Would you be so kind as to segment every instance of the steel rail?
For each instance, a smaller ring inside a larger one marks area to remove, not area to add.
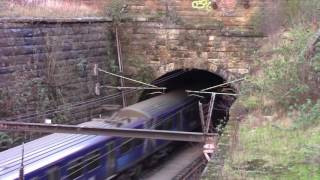
[[[30,123],[12,122],[0,121],[0,131],[27,132],[35,132],[56,133],[60,133],[83,134],[92,135],[113,136],[133,138],[156,139],[175,141],[200,142],[205,142],[207,137],[217,136],[217,134],[209,133],[190,132],[158,130],[144,129],[117,128],[98,128],[69,125],[42,124],[38,123]]]

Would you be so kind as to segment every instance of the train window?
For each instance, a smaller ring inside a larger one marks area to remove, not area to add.
[[[175,114],[171,116],[170,117],[163,121],[162,121],[160,125],[155,128],[158,130],[169,130],[174,128],[174,123],[177,119],[178,118],[178,114]]]
[[[67,170],[67,179],[75,179],[81,176],[82,176],[83,172],[83,162],[82,158],[79,159],[74,161],[70,163],[69,162],[69,166]]]
[[[47,179],[50,180],[59,180],[60,178],[60,168],[56,166],[57,167],[54,167],[50,168],[47,172]]]
[[[130,140],[128,143],[128,139],[125,139],[122,143],[122,145],[120,147],[120,154],[124,154],[128,152],[130,150],[131,146]]]
[[[164,123],[167,123],[164,121],[162,122],[161,123],[161,124],[155,127],[157,128],[154,129],[159,130],[163,130],[164,128]]]
[[[165,124],[165,129],[168,130],[175,128],[174,127],[174,121],[176,117],[176,116],[171,117],[173,118],[168,119],[166,123]]]
[[[134,141],[133,139],[131,143],[133,148],[134,147],[141,145],[142,143],[143,145],[144,140],[142,139],[134,139]]]
[[[96,168],[100,165],[101,159],[101,155],[99,150],[96,150],[92,152],[88,154],[87,153],[86,162],[87,171],[90,171]]]

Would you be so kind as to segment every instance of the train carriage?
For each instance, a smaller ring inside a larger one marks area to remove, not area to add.
[[[169,141],[126,138],[107,136],[102,136],[71,134],[55,133],[24,144],[24,169],[25,179],[30,180],[56,180],[60,179],[93,180],[100,180],[118,176],[120,174],[124,174],[129,171],[131,176],[138,172],[137,167],[141,167],[141,163],[148,158],[152,157],[153,154],[162,150],[170,143]],[[188,97],[185,93],[179,92],[174,92],[155,97],[124,108],[112,117],[112,122],[91,121],[78,125],[89,127],[107,127],[142,128],[164,130],[191,131],[195,129],[199,126],[199,114],[197,110],[197,100],[193,97]],[[19,146],[0,153],[0,180],[5,180],[18,179],[21,166],[22,147]]]

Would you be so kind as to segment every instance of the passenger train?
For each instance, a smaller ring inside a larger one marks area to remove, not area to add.
[[[26,180],[102,180],[115,178],[122,179],[133,179],[138,176],[141,169],[155,161],[168,150],[171,142],[162,140],[152,140],[103,136],[71,134],[55,133],[24,144],[24,176]],[[172,92],[167,94],[161,95],[135,104],[122,109],[113,116],[111,121],[106,122],[96,121],[92,121],[81,124],[78,126],[91,127],[108,127],[139,128],[163,130],[190,131],[197,129],[200,125],[198,105],[195,97],[188,96],[184,93],[178,92]],[[21,167],[22,151],[22,147],[19,146],[0,153],[0,180],[12,180],[19,179],[19,171]]]

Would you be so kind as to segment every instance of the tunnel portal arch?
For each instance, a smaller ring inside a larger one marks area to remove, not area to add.
[[[206,70],[200,69],[178,69],[169,72],[161,76],[153,81],[152,84],[161,87],[165,87],[167,88],[166,92],[177,90],[193,90],[197,91],[227,82],[227,80],[220,75]],[[228,121],[229,117],[229,110],[236,99],[234,96],[217,95],[215,99],[212,120],[213,127],[215,132],[218,132],[224,128],[221,127],[224,127]],[[227,86],[220,87],[213,90],[210,92],[219,92],[236,93],[237,91],[236,87],[229,85],[225,85]],[[152,90],[145,90],[140,97],[139,101],[147,100],[155,95]],[[205,103],[209,102],[211,98],[211,94],[204,94],[204,99],[201,99],[201,102]]]
[[[197,91],[227,82],[227,78],[225,78],[225,75],[221,75],[217,73],[202,69],[190,68],[192,69],[177,69],[166,73],[152,81],[151,85],[152,84],[161,87],[166,87],[168,92],[175,90],[193,90]],[[214,89],[214,92],[229,92],[236,93],[238,88],[232,85],[228,85],[221,88]],[[151,90],[145,90],[142,94],[139,100],[141,101],[149,98],[153,96]]]

